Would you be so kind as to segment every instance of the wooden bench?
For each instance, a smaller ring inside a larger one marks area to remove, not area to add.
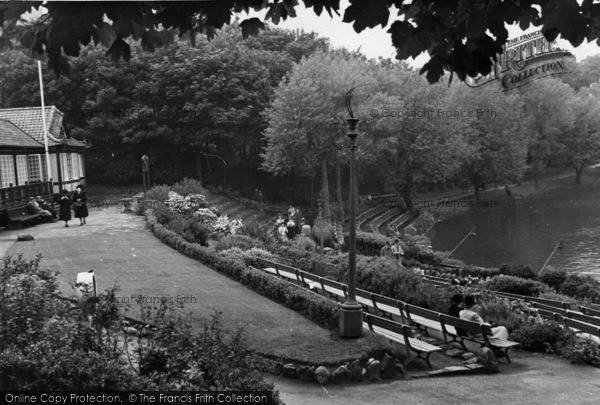
[[[389,339],[394,342],[404,345],[407,353],[407,358],[403,365],[405,368],[411,362],[415,360],[421,360],[425,362],[431,370],[433,369],[429,357],[433,352],[443,351],[438,347],[412,337],[412,332],[409,326],[384,318],[368,314],[365,316],[370,330],[375,333]],[[411,351],[416,352],[416,357],[411,357]]]
[[[295,269],[281,264],[264,259],[259,258],[257,260],[261,267],[266,271],[284,278],[291,280],[298,280]]]
[[[546,305],[534,302],[533,301],[532,306],[537,309],[538,309],[538,313],[541,309],[542,310],[559,314],[562,316],[567,316],[567,310],[560,308]]]
[[[347,297],[347,287],[345,284],[325,278],[319,276],[319,282],[321,289],[324,293],[337,300],[344,299]]]
[[[563,319],[566,326],[572,329],[576,330],[576,333],[582,333],[589,334],[594,341],[600,342],[600,327],[596,325],[593,325],[570,318],[564,317]]]
[[[440,331],[442,330],[439,319],[439,313],[435,311],[430,310],[409,304],[403,304],[402,310],[406,317],[406,319],[410,325],[416,327],[420,331],[427,336],[429,336],[428,328]]]
[[[33,222],[33,221],[41,218],[41,214],[32,214],[29,210],[28,206],[24,206],[7,209],[7,215],[10,222],[18,222],[18,228],[21,229],[22,223]]]
[[[480,344],[481,347],[500,350],[509,364],[512,363],[508,354],[508,350],[513,347],[519,345],[519,343],[499,338],[494,338],[491,326],[487,324],[480,324],[445,314],[439,314],[439,318],[445,342],[448,344],[447,336],[453,337],[451,341],[455,341],[462,345],[465,350],[467,350],[463,340],[468,340]],[[460,329],[466,332],[466,336],[462,336],[456,332]]]
[[[373,302],[372,296],[373,294],[365,290],[360,289],[356,288],[355,290],[356,298],[357,302],[361,304],[363,306],[363,310],[370,312],[375,309]]]
[[[548,306],[549,307],[564,309],[565,310],[570,309],[570,304],[565,302],[553,300],[546,299],[537,297],[525,296],[495,291],[489,291],[499,297],[500,297],[524,301],[530,303],[536,303]]]
[[[599,327],[600,327],[600,317],[597,317],[589,315],[584,314],[579,312],[567,310],[566,315],[568,318],[583,322],[592,325]]]
[[[405,317],[401,309],[404,304],[403,302],[395,299],[377,294],[372,294],[372,298],[374,307],[376,311],[380,313],[380,315],[388,317],[392,320],[394,315],[399,317],[404,321]]]
[[[578,307],[580,308],[581,312],[585,313],[584,314],[593,316],[600,317],[600,310],[598,310],[582,306]]]

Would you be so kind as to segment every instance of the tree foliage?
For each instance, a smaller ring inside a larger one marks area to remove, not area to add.
[[[421,70],[430,82],[437,82],[447,69],[456,74],[460,80],[490,73],[494,56],[501,53],[508,38],[507,24],[518,24],[523,30],[532,25],[540,27],[549,42],[560,36],[576,47],[584,41],[593,42],[600,38],[600,4],[589,0],[530,0],[518,1],[454,0],[450,1],[416,0],[409,2],[394,0],[351,0],[346,10],[341,10],[339,0],[303,0],[304,6],[319,15],[325,10],[330,14],[343,12],[343,21],[352,25],[356,33],[380,25],[385,28],[391,22],[388,32],[397,51],[396,57],[401,60],[428,52],[430,59]],[[275,24],[296,16],[297,0],[228,0],[224,1],[180,2],[48,2],[43,5],[48,10],[37,23],[28,25],[16,24],[23,13],[42,6],[42,2],[9,2],[0,5],[0,48],[12,46],[11,38],[38,54],[47,54],[50,67],[57,73],[68,73],[69,64],[65,56],[79,56],[82,46],[103,43],[108,49],[105,54],[115,60],[130,60],[132,53],[128,38],[139,41],[145,50],[153,51],[158,47],[172,41],[173,31],[194,41],[197,33],[203,33],[211,40],[217,30],[229,23],[241,12],[266,10],[264,21],[256,17],[249,17],[240,22],[244,37],[257,34],[269,20]]]

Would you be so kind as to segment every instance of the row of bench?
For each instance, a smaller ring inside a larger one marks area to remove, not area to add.
[[[27,205],[21,206],[7,209],[7,214],[8,222],[14,222],[18,223],[18,228],[21,229],[23,223],[33,223],[33,222],[41,219],[43,217],[39,214],[35,214],[31,213]]]
[[[418,354],[416,358],[425,360],[431,368],[428,358],[430,353],[441,350],[437,347],[415,339],[409,333],[410,327],[415,327],[424,334],[429,336],[429,328],[441,332],[446,343],[457,342],[467,349],[463,341],[468,340],[500,351],[510,364],[508,353],[509,349],[519,343],[492,337],[493,333],[490,325],[482,325],[422,308],[394,299],[360,289],[356,289],[356,299],[367,313],[365,320],[370,329],[404,345],[407,352],[407,362],[412,361],[409,352],[411,350]],[[347,286],[342,283],[322,277],[282,264],[262,259],[257,260],[263,270],[287,279],[295,281],[312,290],[316,289],[339,301],[347,298]],[[395,317],[401,319],[402,323],[394,321]],[[384,334],[381,329],[387,330]]]

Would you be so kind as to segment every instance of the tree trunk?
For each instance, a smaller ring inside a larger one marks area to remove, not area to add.
[[[329,186],[328,177],[327,162],[324,158],[321,163],[322,188],[321,196],[322,200],[323,210],[323,217],[327,219],[331,218],[331,213],[329,201]]]
[[[406,186],[401,188],[400,193],[406,206],[408,212],[410,213],[414,213],[414,208],[411,196],[411,188],[410,186]]]
[[[202,170],[202,156],[200,148],[197,148],[196,159],[196,161],[197,177],[201,187],[203,187]]]
[[[315,175],[313,174],[310,179],[310,206],[311,208],[314,207],[314,191]]]
[[[481,176],[478,174],[473,174],[471,178],[471,181],[473,185],[474,189],[474,196],[477,201],[479,201],[481,197],[480,198],[480,193],[482,180]]]
[[[337,192],[337,198],[339,207],[340,217],[340,222],[342,226],[345,226],[345,217],[343,201],[342,192],[341,170],[341,166],[339,157],[340,156],[336,155],[336,170]]]
[[[575,184],[577,185],[581,185],[581,177],[583,170],[583,165],[576,168],[575,169],[576,176],[575,177]]]

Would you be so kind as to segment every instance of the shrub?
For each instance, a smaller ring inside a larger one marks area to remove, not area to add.
[[[162,202],[168,199],[169,197],[169,193],[170,189],[169,186],[165,185],[159,185],[153,187],[149,190],[146,193],[145,198],[149,200],[154,200]]]
[[[577,337],[569,345],[564,346],[562,353],[564,357],[568,359],[574,364],[589,364],[600,368],[600,344],[590,339],[581,337]]]
[[[274,230],[274,226],[259,223],[258,221],[253,221],[255,222],[245,223],[239,233],[247,235],[253,238],[261,241],[267,245],[270,245],[277,242],[278,240]]]
[[[520,343],[522,348],[529,351],[558,352],[573,339],[574,333],[568,329],[563,327],[560,323],[552,321],[545,321],[543,322],[529,322],[520,324],[518,328],[514,330],[510,337],[511,339]]]
[[[297,235],[291,242],[291,247],[298,250],[307,251],[313,253],[316,251],[316,244],[313,240],[306,236],[302,235]]]
[[[495,291],[503,292],[526,296],[539,296],[541,292],[546,292],[549,290],[547,285],[544,284],[537,281],[521,279],[521,278],[510,276],[501,275],[494,277],[489,281],[483,283],[483,287]]]
[[[567,277],[567,272],[564,270],[559,270],[552,268],[548,265],[539,277],[539,281],[545,283],[559,292]]]
[[[486,268],[475,266],[470,265],[466,265],[459,270],[459,275],[464,277],[465,276],[478,277],[484,279],[488,277],[493,277],[499,275],[500,273],[499,269],[493,268]]]
[[[221,238],[215,246],[215,249],[218,251],[230,249],[234,247],[238,248],[242,250],[246,250],[254,248],[265,248],[264,244],[260,241],[245,235],[229,235]]]
[[[513,309],[511,303],[506,300],[494,300],[492,301],[484,302],[480,303],[480,309],[479,313],[484,320],[489,323],[493,323],[493,322],[506,327],[509,333],[516,329],[521,322],[521,318]]]
[[[381,249],[390,239],[378,233],[364,232],[356,232],[356,244],[357,254],[368,256],[379,256]],[[344,236],[344,248],[347,252],[349,237],[346,233]]]
[[[159,207],[152,209],[153,214],[156,218],[157,222],[165,226],[174,218],[178,215],[167,207],[163,206],[159,206]]]
[[[533,280],[537,279],[536,273],[531,270],[530,266],[522,264],[509,263],[507,264],[502,264],[499,268],[500,274],[517,277],[525,279],[533,279]]]
[[[210,230],[207,226],[202,223],[196,221],[192,221],[189,227],[189,230],[193,237],[195,242],[203,246],[208,246],[208,239],[210,234]]]
[[[176,183],[171,187],[171,191],[173,191],[183,196],[186,196],[196,194],[203,194],[207,191],[202,187],[202,183],[195,179],[185,178],[184,179]]]
[[[592,277],[588,276],[573,274],[569,274],[563,283],[559,292],[579,299],[587,299],[596,302],[600,301],[600,283]]]
[[[404,258],[408,260],[414,259],[423,264],[434,265],[438,265],[443,262],[444,254],[434,252],[430,249],[417,245],[410,245],[403,248],[404,252]]]

